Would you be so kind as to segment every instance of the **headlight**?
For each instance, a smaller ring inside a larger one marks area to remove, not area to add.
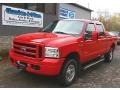
[[[45,48],[45,57],[55,58],[59,58],[59,52],[58,48],[46,47]]]

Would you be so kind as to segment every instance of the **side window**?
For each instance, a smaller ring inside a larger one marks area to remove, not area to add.
[[[104,30],[102,25],[101,24],[97,24],[96,27],[96,28],[98,32],[99,36],[103,36],[104,34]]]
[[[87,26],[85,36],[85,40],[92,40],[92,32],[95,30],[94,25],[93,23],[89,23]]]

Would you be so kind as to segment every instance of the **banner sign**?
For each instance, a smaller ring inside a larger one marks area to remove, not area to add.
[[[60,18],[69,19],[75,19],[75,11],[72,11],[64,8],[60,8],[59,12],[59,16]]]
[[[2,5],[2,24],[5,25],[20,26],[35,27],[41,27],[42,29],[43,25],[43,13],[34,11],[28,10],[17,8],[12,7],[8,6]]]

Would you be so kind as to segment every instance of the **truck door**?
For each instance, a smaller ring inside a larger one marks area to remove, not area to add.
[[[95,27],[94,23],[89,23],[86,28],[86,30],[84,36],[84,44],[82,49],[84,58],[84,63],[89,61],[90,60],[91,60],[97,57],[98,53],[98,44],[97,39],[95,40],[93,40],[92,36],[92,32],[95,31]],[[96,36],[96,38],[97,38],[97,37]]]
[[[98,42],[99,50],[99,54],[102,54],[106,52],[107,48],[107,44],[108,44],[105,32],[104,28],[102,24],[96,24],[96,29],[98,32]]]

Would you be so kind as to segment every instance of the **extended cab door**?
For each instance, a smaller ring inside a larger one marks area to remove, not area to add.
[[[99,48],[98,46],[99,50],[99,53],[100,55],[105,53],[107,49],[107,43],[108,45],[107,38],[105,32],[105,30],[102,24],[96,24],[96,29],[98,33],[98,44]]]
[[[89,61],[97,57],[98,53],[98,47],[97,36],[95,41],[93,38],[93,37],[92,33],[96,31],[94,23],[88,23],[86,29],[84,36],[84,44],[82,49],[84,58],[84,63]],[[94,38],[95,38],[95,37],[94,36]]]

